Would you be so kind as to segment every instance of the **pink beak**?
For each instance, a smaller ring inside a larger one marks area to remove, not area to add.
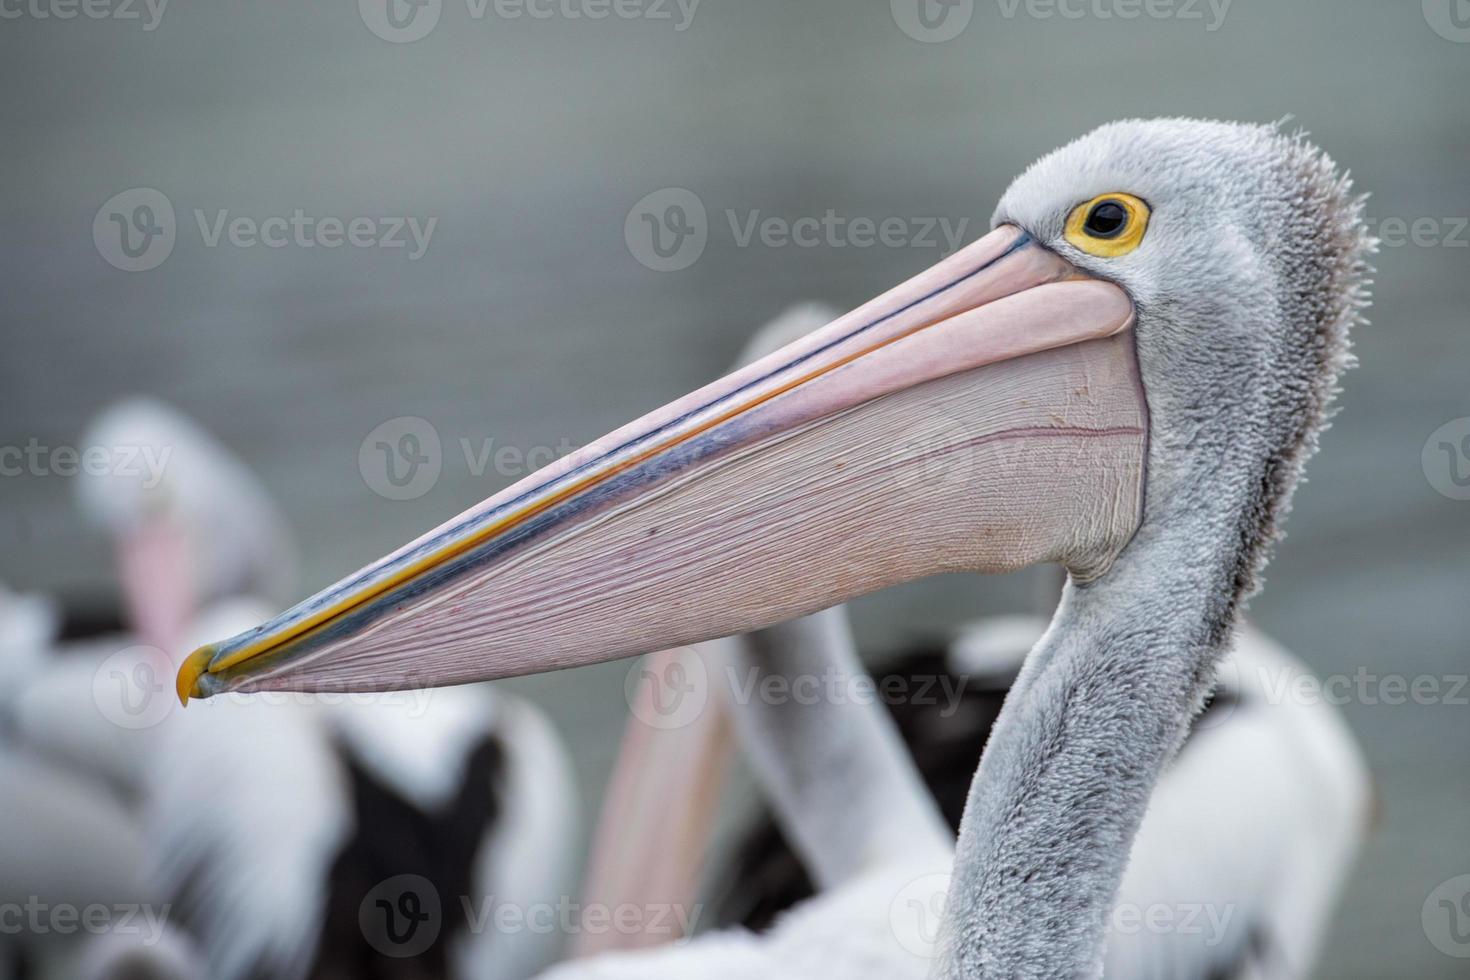
[[[179,674],[183,698],[233,690],[370,690],[458,683],[591,663],[758,629],[897,583],[941,572],[1008,570],[1040,562],[1061,562],[1082,576],[1100,572],[1138,527],[1148,418],[1132,346],[1132,301],[1118,286],[1092,279],[1015,227],[1003,226],[911,280],[767,357],[653,412],[516,484],[256,629],[194,652]]]

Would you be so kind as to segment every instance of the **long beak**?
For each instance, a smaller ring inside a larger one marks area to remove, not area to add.
[[[1147,421],[1131,336],[1133,303],[1118,286],[1090,278],[1013,226],[1003,226],[918,276],[807,336],[563,458],[256,629],[194,652],[179,673],[181,698],[238,690],[371,690],[457,683],[574,666],[755,630],[894,584],[941,572],[1007,570],[1045,561],[1062,562],[1081,574],[1100,570],[1133,534],[1141,508]]]

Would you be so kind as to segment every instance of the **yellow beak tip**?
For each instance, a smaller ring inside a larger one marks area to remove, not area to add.
[[[198,687],[198,680],[207,670],[217,649],[212,645],[205,645],[192,652],[185,660],[178,670],[176,681],[176,691],[181,704],[186,706],[191,697],[199,696]]]

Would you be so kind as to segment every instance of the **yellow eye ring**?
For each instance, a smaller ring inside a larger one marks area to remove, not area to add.
[[[1151,211],[1147,203],[1135,196],[1123,193],[1108,193],[1077,206],[1071,213],[1066,224],[1065,237],[1070,244],[1091,255],[1106,258],[1114,258],[1129,254],[1141,244],[1148,227]]]

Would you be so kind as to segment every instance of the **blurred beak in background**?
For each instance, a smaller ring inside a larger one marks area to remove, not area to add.
[[[254,630],[195,651],[178,675],[182,699],[235,690],[375,690],[459,683],[590,663],[759,629],[900,582],[951,570],[1005,571],[1040,562],[1061,562],[1083,577],[1099,572],[1138,527],[1148,418],[1132,341],[1133,305],[1120,287],[1088,277],[1014,226],[1003,226],[912,279],[801,339],[604,437],[540,471]]]
[[[162,516],[152,516],[118,534],[116,543],[120,582],[128,620],[145,642],[167,652],[177,662],[182,653],[181,644],[198,604],[192,543],[186,529]]]

